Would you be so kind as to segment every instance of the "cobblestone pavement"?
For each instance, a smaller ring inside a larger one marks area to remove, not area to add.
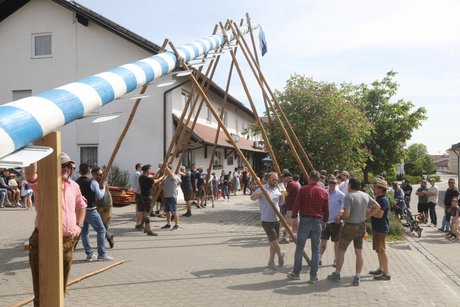
[[[459,259],[460,244],[452,243],[444,239],[444,235],[433,227],[424,227],[422,239],[409,234],[407,241],[388,244],[388,251],[392,281],[374,281],[367,272],[377,267],[377,257],[373,251],[371,242],[365,242],[364,251],[365,261],[361,285],[357,287],[351,286],[355,258],[352,247],[348,249],[340,283],[329,282],[325,277],[335,269],[331,266],[333,259],[332,245],[327,249],[319,273],[319,283],[308,285],[308,266],[304,266],[300,281],[287,280],[286,275],[292,268],[295,244],[281,245],[286,252],[286,265],[274,272],[265,267],[268,260],[268,242],[259,221],[258,203],[249,200],[248,196],[239,195],[229,201],[216,201],[216,208],[194,209],[192,217],[180,219],[181,228],[177,231],[159,230],[164,224],[164,219],[154,218],[152,224],[159,237],[150,237],[134,230],[134,206],[115,208],[111,229],[115,236],[115,246],[113,250],[108,249],[108,254],[114,256],[116,261],[125,260],[122,264],[70,286],[65,301],[66,306],[280,306],[322,305],[327,306],[359,306],[371,304],[375,306],[460,306],[460,263]],[[9,306],[33,295],[27,254],[23,250],[23,244],[32,231],[34,213],[17,209],[0,209],[0,306]],[[86,263],[83,249],[80,243],[74,257],[70,280],[110,265],[110,262]],[[95,245],[95,236],[92,230],[91,244]]]

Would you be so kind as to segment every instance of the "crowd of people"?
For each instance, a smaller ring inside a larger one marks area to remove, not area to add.
[[[413,188],[408,180],[404,180],[401,186],[393,182],[391,189],[383,177],[377,177],[371,189],[365,192],[361,182],[346,171],[332,173],[311,171],[308,180],[303,180],[285,168],[280,181],[276,172],[260,174],[259,178],[265,190],[258,188],[246,167],[241,171],[237,168],[229,172],[222,170],[219,177],[214,171],[207,175],[202,168],[192,164],[188,171],[183,165],[176,170],[170,165],[160,165],[155,172],[150,164],[136,163],[132,179],[136,205],[135,229],[143,231],[149,236],[157,236],[150,226],[150,217],[155,216],[165,217],[166,223],[161,230],[178,230],[180,218],[192,217],[192,208],[205,209],[209,200],[214,208],[214,200],[228,200],[240,191],[254,201],[259,201],[262,226],[269,240],[269,253],[268,268],[275,270],[285,264],[285,254],[280,245],[296,240],[293,270],[286,276],[291,279],[300,279],[306,241],[311,239],[311,254],[309,283],[317,283],[317,274],[329,240],[333,242],[334,260],[332,265],[336,269],[326,278],[332,281],[340,281],[346,250],[352,241],[356,257],[356,271],[351,285],[359,286],[364,261],[362,250],[366,232],[366,222],[370,217],[373,239],[373,248],[377,254],[379,267],[369,272],[377,280],[390,280],[389,262],[386,253],[386,238],[389,231],[389,221],[390,203],[386,192],[391,190],[397,205],[404,205],[409,211]],[[61,152],[62,183],[62,223],[64,262],[64,291],[66,286],[75,248],[81,236],[87,261],[111,261],[115,259],[106,253],[105,240],[114,248],[114,236],[108,230],[112,214],[112,200],[106,181],[102,181],[103,169],[83,163],[79,166],[79,177],[75,177],[75,164],[67,154]],[[36,164],[31,164],[19,178],[7,169],[2,170],[0,178],[0,206],[22,206],[31,209],[33,202],[38,209],[38,178]],[[460,220],[459,193],[454,180],[450,177],[444,199],[445,213],[439,230],[445,232],[447,238],[455,242],[460,240],[459,224]],[[439,222],[436,214],[439,192],[435,179],[428,181],[422,180],[415,194],[418,198],[417,206],[420,222],[436,227]],[[34,231],[29,239],[29,256],[32,272],[35,298],[34,304],[39,305],[39,284],[38,239],[39,223],[37,215]],[[182,191],[187,211],[179,217],[177,208],[179,187]],[[96,231],[97,243],[97,257],[91,246],[89,236],[89,225]],[[284,216],[286,224],[281,235],[280,216]]]
[[[19,177],[20,173],[13,169],[6,169],[0,170],[0,208],[11,207],[25,208],[27,210],[31,210],[33,206],[33,192],[29,185],[25,179]]]

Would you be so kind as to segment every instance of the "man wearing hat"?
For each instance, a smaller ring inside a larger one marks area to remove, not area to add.
[[[378,179],[373,186],[373,191],[380,208],[371,218],[371,222],[373,233],[373,248],[377,253],[379,264],[379,268],[374,271],[370,271],[369,273],[374,276],[374,280],[390,280],[391,278],[389,271],[388,260],[386,253],[386,247],[385,245],[386,237],[389,231],[389,209],[390,211],[389,201],[386,195],[386,192],[388,188],[386,180]]]
[[[344,171],[341,172],[341,182],[339,185],[339,190],[346,195],[349,193],[348,184],[349,186],[349,178],[350,176],[348,172],[344,170]]]
[[[427,181],[422,179],[420,188],[418,188],[415,194],[418,196],[418,213],[422,214],[424,217],[423,223],[427,223],[428,215],[428,194]]]
[[[65,293],[70,269],[72,263],[74,248],[80,234],[84,222],[87,204],[82,196],[80,189],[77,183],[70,179],[71,169],[74,163],[66,153],[62,152],[60,156],[61,164],[62,192],[62,218],[63,250],[63,266],[64,276],[63,281],[64,293]],[[35,228],[29,239],[29,260],[32,273],[34,296],[34,306],[39,306],[40,302],[39,265],[39,237],[38,233],[40,226],[37,215],[35,221]],[[39,185],[37,173],[37,165],[34,163],[25,169],[25,177],[33,191],[36,199],[35,206],[36,211],[38,212],[39,202]]]

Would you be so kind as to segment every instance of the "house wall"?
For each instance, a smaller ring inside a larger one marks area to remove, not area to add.
[[[12,101],[12,90],[31,90],[33,95],[113,68],[145,58],[152,54],[98,25],[90,21],[88,27],[77,22],[73,12],[50,0],[35,0],[28,3],[0,23],[0,36],[2,40],[0,51],[1,68],[0,73],[0,104]],[[117,154],[114,164],[132,173],[135,163],[149,163],[155,166],[163,159],[163,131],[166,126],[166,146],[168,146],[174,131],[174,127],[171,115],[173,111],[180,114],[181,87],[166,94],[166,124],[164,124],[164,92],[173,87],[157,88],[157,83],[174,77],[170,75],[162,78],[149,86],[146,93],[151,96],[142,100],[132,123]],[[96,124],[91,123],[96,117],[79,119],[62,128],[62,150],[66,152],[79,164],[87,161],[80,161],[80,151],[82,146],[97,146],[98,150],[97,164],[106,165],[129,116],[135,101],[126,96],[103,107],[93,115],[101,114],[122,113],[118,118],[104,123]],[[33,33],[52,33],[52,56],[45,58],[32,58],[32,37]],[[232,132],[236,132],[236,119],[249,124],[253,118],[231,104],[229,111],[229,127]],[[198,165],[207,165],[203,156],[204,150],[193,151],[194,162]],[[200,122],[206,123],[206,113],[204,108],[200,114]],[[210,94],[210,99],[222,100],[216,95]],[[132,97],[139,93],[138,89],[128,95]],[[183,88],[190,90],[190,83]]]

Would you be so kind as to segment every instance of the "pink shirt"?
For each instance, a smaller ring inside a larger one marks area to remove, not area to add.
[[[77,231],[76,209],[84,208],[88,207],[87,206],[86,202],[82,195],[78,184],[69,178],[68,180],[64,181],[62,185],[62,228],[63,236],[70,236],[74,235]],[[39,195],[38,180],[33,183],[28,182],[30,186],[34,192],[35,198],[35,210],[38,211],[38,201]],[[35,220],[35,226],[37,229],[39,228],[38,213]]]

